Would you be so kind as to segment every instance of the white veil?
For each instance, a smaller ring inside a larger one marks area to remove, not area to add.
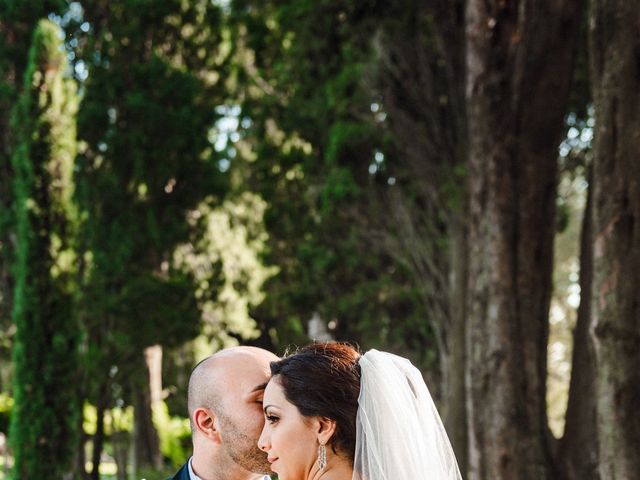
[[[420,372],[406,359],[389,353],[371,350],[360,357],[361,383],[356,423],[356,443],[353,480],[462,480],[452,448],[434,403]]]

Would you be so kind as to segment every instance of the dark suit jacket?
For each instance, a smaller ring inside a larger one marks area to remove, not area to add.
[[[185,463],[170,480],[190,480],[188,467],[188,463]]]
[[[190,480],[189,472],[188,467],[188,462],[181,467],[171,479],[166,479],[169,480]]]

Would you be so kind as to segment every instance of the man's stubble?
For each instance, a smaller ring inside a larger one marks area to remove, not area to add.
[[[225,449],[230,458],[237,464],[246,470],[255,473],[266,474],[270,474],[270,465],[267,459],[266,453],[260,450],[257,445],[257,438],[253,438],[240,429],[227,415],[220,416],[222,442]]]

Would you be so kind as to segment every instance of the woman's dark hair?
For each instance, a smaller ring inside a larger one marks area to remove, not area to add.
[[[306,417],[320,416],[336,421],[336,430],[332,438],[332,447],[334,452],[339,451],[349,457],[353,462],[355,451],[356,427],[356,418],[360,388],[360,367],[358,362],[360,355],[356,349],[346,343],[311,343],[279,361],[270,363],[272,376],[279,375],[278,380],[288,401],[297,407],[301,414]]]

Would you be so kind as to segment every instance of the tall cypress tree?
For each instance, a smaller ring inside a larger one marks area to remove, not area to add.
[[[35,30],[24,80],[25,84],[12,118],[16,141],[12,164],[15,174],[14,184],[17,233],[13,319],[17,328],[13,352],[15,409],[12,416],[10,438],[15,456],[13,478],[61,478],[70,468],[75,446],[77,419],[80,408],[75,389],[78,331],[72,310],[70,266],[73,258],[70,242],[71,219],[72,167],[75,151],[75,116],[77,101],[73,83],[65,78],[66,58],[61,45],[62,36],[57,26],[49,21],[41,21]]]
[[[32,34],[39,20],[50,14],[60,14],[68,5],[67,0],[48,0],[30,1],[0,0],[0,66],[0,363],[2,371],[11,370],[9,359],[11,354],[9,346],[12,336],[10,328],[14,279],[11,270],[14,262],[15,234],[15,219],[13,215],[13,190],[12,186],[13,170],[11,164],[12,149],[15,144],[14,132],[10,127],[10,120],[13,108],[22,89],[22,84],[32,38]],[[0,387],[4,390],[8,387],[3,383]]]

